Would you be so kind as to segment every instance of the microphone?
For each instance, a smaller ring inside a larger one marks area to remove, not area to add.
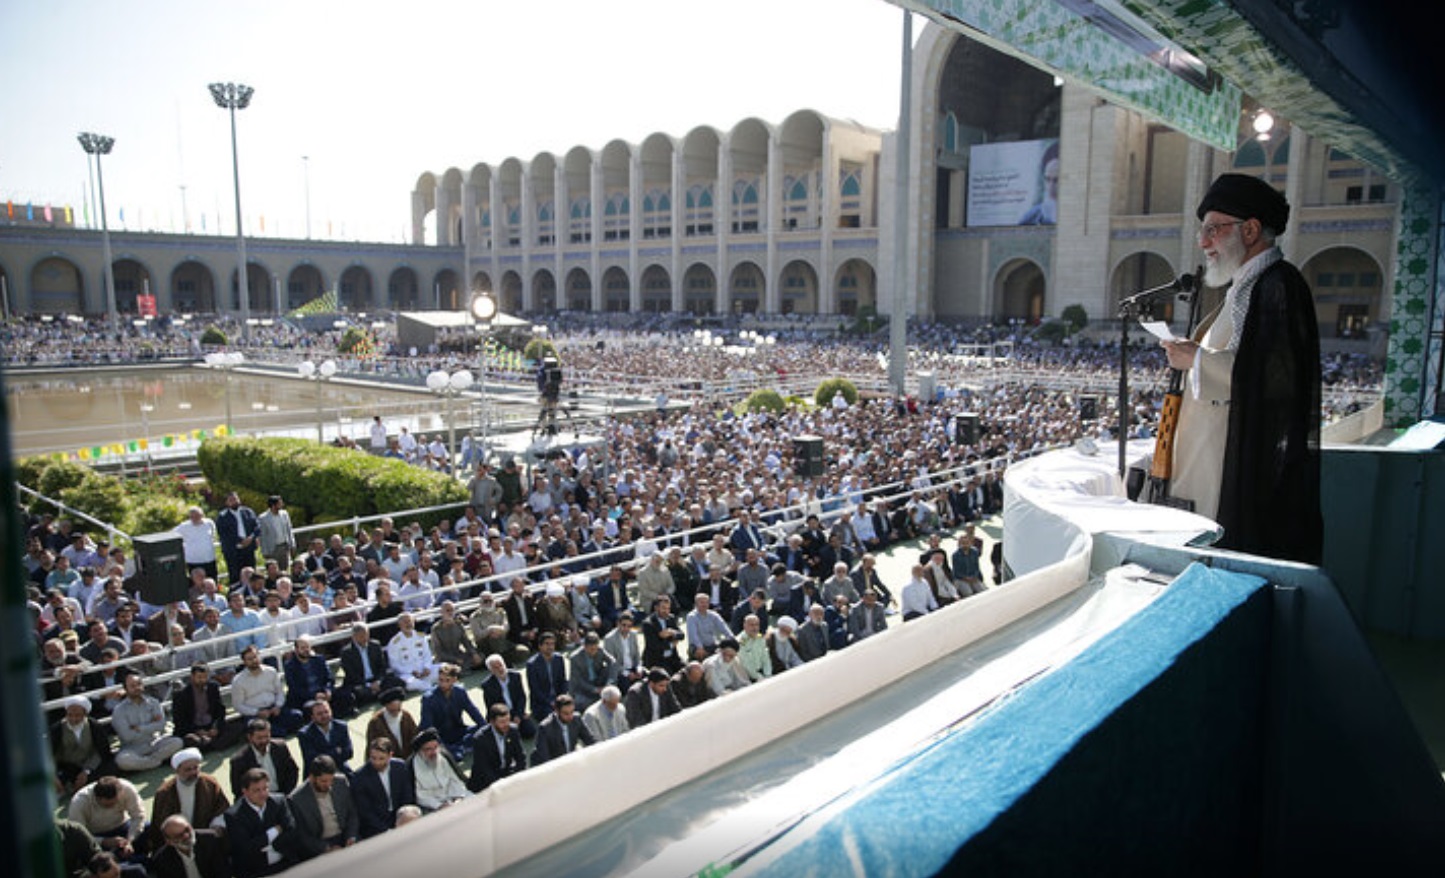
[[[1197,267],[1193,274],[1187,273],[1166,284],[1141,291],[1120,301],[1120,310],[1126,312],[1153,299],[1175,293],[1192,294],[1202,286],[1203,266]]]

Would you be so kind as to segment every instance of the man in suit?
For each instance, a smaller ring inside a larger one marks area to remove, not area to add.
[[[308,780],[288,796],[288,804],[295,822],[296,836],[295,848],[298,860],[304,861],[354,844],[360,838],[359,817],[347,779],[337,776],[337,765],[329,756],[321,755],[308,763]]]
[[[465,758],[471,735],[485,723],[484,716],[460,683],[461,669],[453,664],[443,663],[438,671],[437,682],[421,698],[419,727],[433,729],[452,756],[459,760]]]
[[[542,632],[538,638],[537,653],[527,660],[526,679],[530,700],[531,713],[535,721],[542,722],[551,714],[556,697],[569,692],[566,671],[566,662],[556,651],[556,635],[551,632]]]
[[[155,878],[225,878],[231,874],[222,839],[215,834],[199,834],[183,815],[174,814],[164,819],[159,831],[163,844],[151,857],[150,868]]]
[[[644,645],[642,637],[637,631],[631,611],[625,611],[617,616],[616,625],[602,640],[602,648],[617,661],[615,683],[624,691],[641,678],[644,672],[643,655]]]
[[[473,792],[480,792],[500,779],[525,770],[527,764],[520,734],[512,723],[512,714],[504,703],[492,703],[488,709],[488,724],[477,731],[472,740],[472,766],[467,788]]]
[[[626,574],[620,566],[613,564],[607,575],[593,590],[592,598],[604,627],[610,629],[615,626],[621,613],[632,608],[627,590]]]
[[[359,838],[369,838],[394,828],[398,808],[416,804],[413,780],[407,762],[395,757],[392,742],[386,738],[376,738],[369,742],[366,764],[356,771],[351,780],[352,797],[358,817]]]
[[[246,744],[231,758],[230,780],[232,796],[239,800],[242,796],[244,775],[252,768],[262,768],[272,780],[272,787],[278,791],[294,789],[299,779],[299,769],[287,745],[283,742],[273,741],[270,723],[263,719],[253,719],[246,725]]]
[[[174,691],[171,696],[173,733],[182,739],[186,746],[196,748],[203,752],[219,749],[228,749],[237,740],[239,725],[227,720],[219,683],[211,679],[208,666],[202,662],[191,665],[188,685]]]
[[[800,656],[806,662],[810,662],[827,654],[830,644],[827,617],[827,607],[821,603],[815,603],[809,609],[808,618],[799,627],[797,634],[797,648]]]
[[[297,735],[304,763],[310,767],[318,756],[329,756],[341,771],[349,775],[351,770],[348,764],[354,752],[349,731],[344,721],[335,718],[328,702],[324,700],[317,700],[310,705],[310,721]]]
[[[629,728],[636,728],[681,712],[681,706],[670,690],[671,677],[664,668],[657,666],[649,670],[646,679],[635,683],[627,692],[624,699],[624,706]]]
[[[528,591],[526,577],[516,576],[510,580],[510,592],[501,603],[506,614],[509,636],[512,642],[532,650],[536,648],[540,618],[536,598]]]
[[[863,591],[861,600],[851,608],[848,621],[849,641],[855,642],[887,630],[887,623],[884,608],[878,599],[876,590],[869,588]]]
[[[682,626],[674,613],[672,601],[665,595],[660,597],[652,607],[652,611],[642,622],[643,647],[642,664],[648,667],[662,666],[669,669],[680,667],[682,662],[678,645],[683,638]],[[628,686],[628,688],[642,678],[640,674]]]
[[[488,675],[481,685],[483,703],[490,709],[495,704],[504,704],[510,710],[511,724],[525,739],[532,739],[535,735],[536,724],[528,711],[522,672],[508,669],[503,658],[497,654],[491,654],[486,661]]]
[[[224,815],[231,802],[215,777],[201,770],[202,755],[200,749],[186,748],[176,753],[171,759],[174,774],[163,782],[154,795],[148,833],[153,846],[163,840],[159,834],[167,819],[177,814],[186,819],[189,827],[200,827],[196,834],[215,836],[214,830],[224,824]]]
[[[535,767],[559,758],[582,746],[590,746],[596,742],[578,714],[571,696],[564,693],[556,696],[553,703],[553,710],[546,719],[539,723],[535,747],[531,757],[531,766]]]
[[[350,716],[354,709],[353,695],[349,689],[336,688],[326,659],[315,651],[310,635],[302,634],[294,639],[294,653],[282,663],[286,687],[286,706],[300,710],[307,702],[321,698],[328,699],[332,705],[333,712],[342,717]]]
[[[880,602],[885,608],[895,602],[891,592],[882,581],[877,571],[876,564],[876,556],[871,553],[864,553],[850,575],[853,581],[855,590],[861,595],[864,591],[870,588],[876,592]]]
[[[342,687],[351,695],[352,703],[357,706],[376,702],[382,692],[403,683],[391,673],[382,647],[371,638],[368,624],[359,622],[351,626],[352,637],[340,653],[340,663],[343,675]]]
[[[241,779],[241,793],[237,801],[224,813],[232,871],[236,878],[253,878],[278,874],[296,863],[295,845],[297,840],[294,820],[283,796],[271,792],[269,777],[263,769],[254,768],[245,772]]]
[[[225,499],[223,508],[215,519],[217,535],[232,583],[236,581],[241,570],[245,567],[255,567],[260,533],[260,528],[257,515],[251,508],[241,503],[237,494],[231,491]]]

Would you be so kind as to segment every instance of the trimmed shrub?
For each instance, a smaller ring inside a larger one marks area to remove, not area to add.
[[[466,488],[445,474],[420,469],[399,460],[375,457],[351,450],[320,445],[305,439],[279,438],[220,437],[206,440],[198,450],[197,459],[217,497],[232,489],[259,511],[265,508],[265,498],[272,493],[284,497],[294,525],[467,501]],[[431,513],[417,518],[427,527],[446,517],[448,513]]]
[[[1081,304],[1073,304],[1064,308],[1061,314],[1061,319],[1069,326],[1072,333],[1076,333],[1085,329],[1089,323],[1086,309]]]
[[[523,352],[523,358],[534,361],[540,361],[547,353],[557,357],[555,345],[549,340],[542,338],[533,338],[526,345]]]
[[[786,409],[786,404],[783,398],[776,390],[768,389],[759,389],[750,394],[743,404],[743,409],[748,412],[756,412],[761,411],[777,413],[783,413]]]
[[[124,530],[133,534],[151,534],[170,530],[185,520],[189,504],[179,498],[152,496],[133,505],[124,520]]]
[[[213,325],[211,325],[204,330],[200,339],[200,344],[204,346],[224,346],[228,344],[228,338],[224,331]]]
[[[31,487],[48,497],[61,499],[65,491],[77,487],[93,474],[89,467],[75,462],[57,460],[41,472],[37,484]]]
[[[849,380],[842,378],[830,378],[821,382],[814,394],[814,404],[821,408],[825,408],[831,405],[834,397],[841,394],[848,403],[850,407],[857,404],[859,396],[856,386]]]
[[[125,517],[129,504],[126,492],[118,479],[96,474],[86,467],[84,477],[78,484],[61,490],[57,499],[68,506],[103,522],[116,523]]]

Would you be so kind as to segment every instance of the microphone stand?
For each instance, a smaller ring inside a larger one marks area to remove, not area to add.
[[[1128,397],[1129,329],[1131,322],[1138,319],[1154,301],[1162,296],[1171,295],[1182,290],[1188,291],[1193,289],[1196,282],[1194,276],[1186,274],[1167,284],[1140,292],[1122,299],[1119,306],[1119,316],[1121,320],[1118,414],[1118,474],[1128,494],[1127,479],[1127,436],[1129,403]]]

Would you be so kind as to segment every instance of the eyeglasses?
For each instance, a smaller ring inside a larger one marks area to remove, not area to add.
[[[1207,224],[1201,227],[1198,238],[1201,242],[1213,240],[1220,231],[1229,227],[1239,225],[1248,221],[1246,220],[1233,221]]]

